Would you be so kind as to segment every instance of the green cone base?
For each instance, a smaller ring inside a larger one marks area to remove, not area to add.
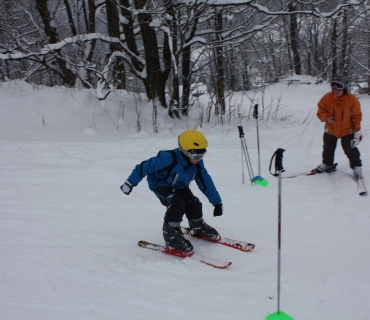
[[[266,317],[266,320],[293,320],[293,318],[281,311],[277,312],[271,314]]]
[[[254,185],[259,185],[265,187],[268,185],[268,181],[267,180],[262,178],[261,180],[253,180]]]

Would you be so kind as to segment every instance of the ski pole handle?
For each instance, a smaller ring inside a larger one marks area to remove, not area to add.
[[[254,107],[253,116],[256,120],[257,119],[259,115],[258,112],[258,105],[257,103]]]
[[[245,137],[244,136],[243,126],[238,126],[239,132],[239,138]]]
[[[283,152],[286,150],[279,148],[278,148],[276,152],[275,165],[275,169],[278,171],[284,171],[283,164]]]
[[[286,150],[279,148],[274,152],[274,153],[271,159],[269,169],[270,173],[274,176],[279,176],[278,171],[280,172],[284,172],[285,171],[283,167],[283,152]],[[275,173],[272,173],[271,170],[272,164],[274,157],[275,159]]]

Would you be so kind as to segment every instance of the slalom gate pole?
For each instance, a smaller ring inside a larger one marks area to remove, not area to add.
[[[245,159],[248,171],[249,177],[250,177],[251,185],[253,185],[253,173],[251,163],[249,156],[248,150],[244,135],[243,126],[238,126],[239,132],[239,137],[241,140],[242,157],[243,159],[243,154]],[[244,182],[244,167],[242,167],[243,173],[243,184]],[[243,166],[243,162],[242,160],[242,164]]]
[[[244,154],[247,165],[248,172],[250,177],[251,184],[253,184],[253,176],[254,176],[251,162],[247,146],[244,135],[242,140],[244,148]]]
[[[294,320],[292,318],[280,310],[280,291],[281,285],[281,228],[282,224],[281,205],[281,182],[282,178],[281,177],[281,173],[285,171],[283,167],[283,163],[282,162],[284,149],[278,148],[272,156],[269,169],[271,174],[273,175],[278,177],[278,254],[277,277],[277,312],[271,314],[266,317],[266,320]],[[275,156],[275,174],[271,173],[271,164]]]
[[[258,118],[259,114],[258,113],[258,105],[257,103],[254,107],[253,117],[256,119],[257,137],[257,141],[258,155],[258,176],[261,177],[260,159],[260,152],[259,137],[259,133]]]
[[[257,139],[258,159],[258,176],[256,176],[253,178],[254,184],[263,186],[267,186],[268,185],[268,181],[261,176],[261,170],[260,151],[260,146],[259,131],[258,116],[259,118],[258,109],[258,104],[255,104],[253,114],[253,116],[256,120],[257,135]]]
[[[242,183],[245,184],[244,171],[244,166],[243,151],[243,144],[242,140],[240,140],[241,142],[241,156],[242,172]]]
[[[280,311],[280,299],[281,277],[281,187],[282,189],[281,182],[281,170],[283,169],[282,164],[283,151],[280,152],[281,156],[280,155],[281,160],[280,161],[278,155],[276,158],[276,163],[280,163],[281,162],[281,167],[280,164],[276,164],[275,167],[278,168],[278,221],[278,265],[277,292],[278,297],[277,302],[277,306],[278,314]]]

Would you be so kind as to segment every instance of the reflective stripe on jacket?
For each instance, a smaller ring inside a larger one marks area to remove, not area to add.
[[[350,93],[346,93],[341,99],[335,99],[333,93],[329,92],[322,97],[318,104],[317,116],[321,121],[326,123],[326,132],[338,138],[348,135],[361,129],[362,114],[360,104],[357,97]],[[327,119],[330,117],[334,117],[335,119],[333,123],[329,124]]]
[[[194,180],[195,180],[199,188],[213,205],[215,205],[222,202],[219,194],[210,176],[204,166],[203,159],[196,164],[191,164],[180,152],[178,148],[172,150],[160,151],[157,156],[142,162],[135,167],[128,179],[135,187],[146,175],[150,190],[154,190],[159,187],[172,187],[175,191],[186,188]]]

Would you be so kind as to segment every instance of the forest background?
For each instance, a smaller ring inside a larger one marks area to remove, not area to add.
[[[24,80],[34,85],[59,86],[89,88],[95,92],[97,100],[104,107],[105,100],[111,92],[124,89],[140,98],[142,92],[151,103],[154,132],[158,132],[157,123],[158,108],[166,108],[170,117],[175,119],[187,116],[190,108],[199,102],[198,97],[205,93],[211,94],[205,109],[200,123],[225,124],[232,113],[238,113],[237,106],[232,106],[228,103],[235,92],[254,90],[279,81],[293,75],[309,75],[315,77],[317,84],[341,74],[346,75],[366,93],[370,83],[370,0],[310,0],[306,1],[226,0],[206,0],[196,1],[180,0],[21,0],[15,1],[5,0],[0,3],[0,81],[15,80]],[[249,97],[252,106],[254,97]],[[136,108],[132,105],[123,107]]]

